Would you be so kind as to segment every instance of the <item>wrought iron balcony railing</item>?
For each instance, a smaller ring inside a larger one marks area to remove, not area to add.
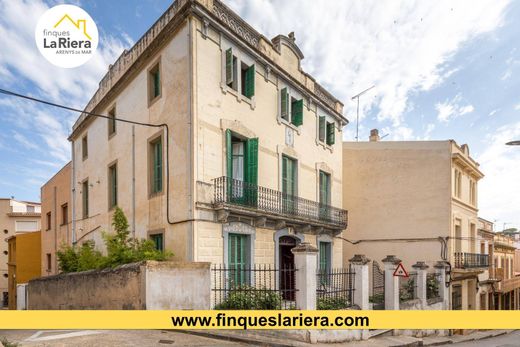
[[[486,254],[469,253],[461,252],[454,252],[455,264],[455,268],[463,269],[476,268],[484,268],[489,266],[489,256]]]
[[[274,214],[291,218],[296,218],[309,221],[332,225],[336,228],[341,229],[346,228],[347,222],[347,211],[317,202],[284,193],[271,189],[223,176],[213,180],[214,186],[214,204],[226,204],[239,206],[270,214]]]

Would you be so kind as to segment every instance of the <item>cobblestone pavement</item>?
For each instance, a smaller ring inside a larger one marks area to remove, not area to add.
[[[205,337],[195,336],[179,332],[156,330],[61,330],[47,330],[43,331],[33,330],[0,330],[0,340],[3,336],[10,343],[17,343],[19,347],[30,346],[46,347],[49,346],[63,347],[132,346],[160,346],[164,347],[173,346],[240,346],[240,343],[213,339]]]

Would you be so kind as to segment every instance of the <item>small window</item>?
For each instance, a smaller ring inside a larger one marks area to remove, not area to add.
[[[49,253],[46,254],[47,267],[47,271],[50,272],[52,269],[52,261],[51,254]]]
[[[158,137],[158,138],[151,142],[150,143],[150,186],[151,186],[150,190],[152,194],[162,192],[163,186],[163,165],[162,142],[162,137]]]
[[[51,212],[48,212],[46,215],[46,230],[50,230],[51,228]]]
[[[114,106],[108,113],[108,118],[109,116],[108,123],[108,136],[110,137],[116,133],[116,110]]]
[[[86,134],[82,139],[82,158],[83,160],[87,159],[88,155],[88,138]]]
[[[149,82],[149,99],[150,101],[154,101],[156,99],[161,96],[161,84],[160,67],[160,63],[158,63],[150,69],[149,72],[148,78]]]
[[[117,200],[118,195],[117,174],[117,164],[113,164],[113,165],[109,167],[109,173],[108,171],[109,179],[109,207],[110,209],[116,206],[118,202],[118,198]]]
[[[150,239],[154,242],[155,248],[155,249],[160,251],[164,251],[164,234],[162,233],[158,234],[152,234],[150,235]]]
[[[241,65],[241,92],[245,97],[250,98],[254,97],[255,91],[255,65],[248,66],[248,65],[242,62]]]
[[[326,141],[327,145],[333,145],[335,142],[335,126],[333,122],[327,122],[326,125]]]
[[[299,126],[303,124],[303,99],[298,99],[290,95],[287,86],[280,90],[280,113],[281,118],[291,123],[296,126]]]
[[[325,142],[326,136],[326,120],[325,116],[319,116],[319,124],[318,135],[319,141],[324,142]]]
[[[238,89],[237,66],[238,62],[237,57],[233,55],[232,47],[226,50],[225,67],[226,85],[236,91]]]
[[[82,214],[83,218],[88,218],[89,214],[89,185],[88,180],[85,180],[82,184]]]
[[[66,203],[61,206],[62,218],[62,225],[64,225],[68,224],[68,204]]]

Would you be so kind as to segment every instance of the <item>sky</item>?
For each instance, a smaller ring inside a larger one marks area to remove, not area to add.
[[[351,122],[343,131],[345,141],[355,141],[356,131],[356,103],[350,98],[367,88],[376,86],[360,98],[359,140],[367,141],[370,129],[378,128],[385,141],[400,140],[455,140],[460,144],[468,143],[473,158],[478,161],[485,176],[479,184],[479,216],[496,222],[496,230],[520,226],[520,147],[504,146],[505,141],[520,139],[520,27],[514,20],[520,17],[520,1],[494,0],[449,1],[341,0],[247,0],[223,0],[266,38],[295,31],[296,42],[305,55],[301,67],[345,104],[345,115]],[[96,89],[109,64],[113,63],[124,49],[130,48],[146,31],[170,4],[172,0],[54,1],[0,0],[0,87],[80,108],[84,107]],[[70,159],[70,143],[66,140],[77,114],[0,95],[0,196],[39,202],[41,186]],[[73,69],[56,68],[42,57],[35,46],[34,31],[38,19],[45,10],[59,3],[75,4],[87,11],[97,24],[101,42],[95,55],[86,65]]]

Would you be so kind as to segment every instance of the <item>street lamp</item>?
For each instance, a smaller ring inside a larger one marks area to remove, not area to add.
[[[506,145],[512,146],[519,145],[520,145],[520,140],[516,140],[518,141],[511,141],[506,143]]]

